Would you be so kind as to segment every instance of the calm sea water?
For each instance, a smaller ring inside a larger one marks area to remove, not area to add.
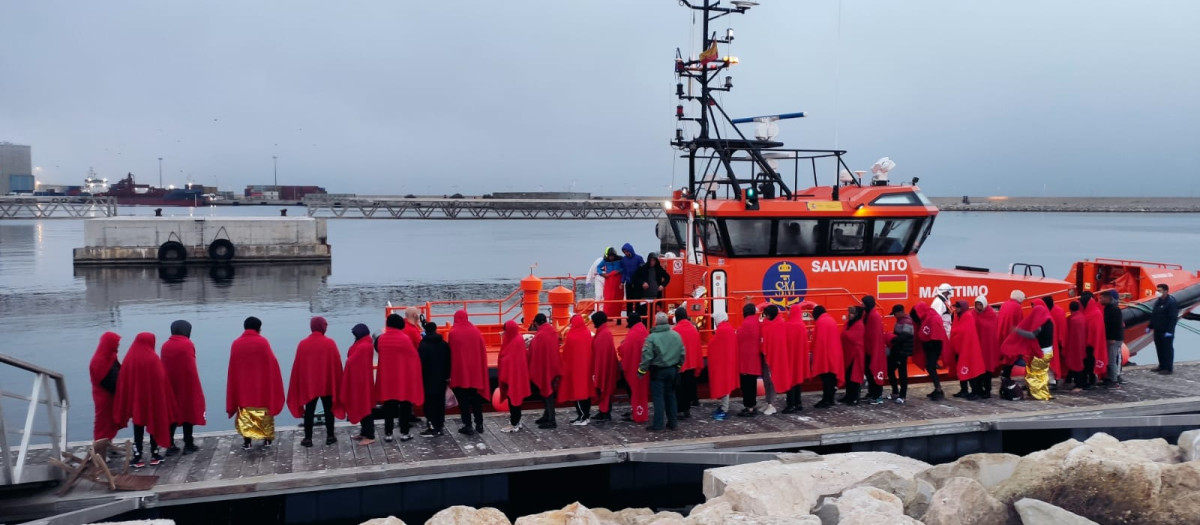
[[[233,275],[211,274],[207,268],[190,268],[186,275],[161,275],[155,268],[73,268],[71,252],[84,242],[80,220],[0,221],[0,352],[65,373],[70,396],[69,439],[90,439],[92,411],[87,365],[100,334],[109,330],[122,334],[122,354],[137,333],[148,330],[164,340],[174,319],[190,320],[208,406],[208,431],[233,428],[223,414],[225,373],[230,342],[241,333],[241,321],[251,314],[263,320],[263,334],[271,341],[287,379],[297,342],[308,334],[308,318],[318,314],[330,320],[329,333],[344,351],[352,340],[349,328],[360,321],[378,330],[385,303],[408,304],[430,300],[502,297],[512,291],[534,263],[539,275],[583,274],[605,247],[630,242],[642,253],[657,250],[653,221],[494,221],[330,220],[327,227],[334,255],[332,265],[239,266]],[[927,267],[980,266],[1002,271],[1012,262],[1042,263],[1051,277],[1062,277],[1074,260],[1101,256],[1173,262],[1200,269],[1199,215],[1126,214],[952,213],[942,213],[920,256]],[[205,208],[193,213],[205,216],[278,215],[278,208]],[[7,390],[25,391],[31,387],[31,375],[0,368],[0,381]],[[1177,351],[1180,360],[1200,359],[1200,338],[1182,330]],[[1136,360],[1141,364],[1153,362],[1153,349],[1144,350]],[[125,215],[151,215],[149,208],[121,209]],[[21,408],[12,400],[4,400],[5,411]],[[285,410],[279,424],[295,423]],[[174,215],[188,215],[188,209],[175,209]]]

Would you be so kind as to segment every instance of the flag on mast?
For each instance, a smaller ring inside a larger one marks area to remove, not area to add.
[[[699,54],[699,62],[702,64],[706,64],[715,61],[718,57],[718,53],[717,42],[714,40],[708,48]]]

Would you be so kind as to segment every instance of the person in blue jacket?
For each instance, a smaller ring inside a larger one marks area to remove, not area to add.
[[[1169,287],[1165,284],[1158,284],[1157,289],[1158,299],[1154,304],[1149,325],[1147,331],[1153,331],[1154,342],[1159,364],[1153,371],[1163,374],[1173,374],[1174,348],[1173,350],[1174,335],[1179,314],[1177,300],[1169,294]]]
[[[629,243],[625,243],[622,247],[622,251],[624,255],[620,260],[622,272],[621,277],[623,285],[625,289],[626,309],[626,318],[635,311],[643,295],[640,290],[631,290],[629,286],[630,281],[633,275],[645,262],[642,257],[635,252],[633,246]]]

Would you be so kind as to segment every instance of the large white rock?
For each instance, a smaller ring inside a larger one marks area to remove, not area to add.
[[[1180,434],[1177,442],[1182,451],[1182,461],[1194,461],[1200,458],[1200,430],[1189,430]]]
[[[466,506],[453,506],[442,510],[426,521],[424,525],[511,525],[511,521],[498,509],[488,507],[480,509]]]
[[[821,525],[821,521],[816,516],[791,517],[787,518],[764,516],[760,516],[734,511],[731,504],[722,498],[718,497],[703,504],[694,507],[685,521],[689,525],[724,525],[728,524],[745,525]]]
[[[996,454],[982,453],[963,456],[956,461],[935,466],[917,475],[915,479],[927,481],[936,489],[940,489],[947,480],[956,477],[963,477],[975,480],[989,490],[1011,476],[1022,457],[1011,454],[995,453]]]
[[[687,525],[681,514],[674,512],[661,512],[647,516],[639,516],[634,518],[634,525]]]
[[[406,525],[404,521],[397,518],[393,516],[389,516],[385,518],[377,518],[366,521],[361,523],[360,525]]]
[[[814,513],[821,521],[823,525],[861,525],[886,523],[891,524],[920,524],[916,520],[905,515],[902,502],[896,496],[875,487],[864,486],[848,489],[838,497],[825,498]]]
[[[655,515],[654,511],[648,508],[634,508],[615,511],[603,508],[590,509],[598,518],[607,524],[618,525],[639,525],[638,519],[643,517]]]
[[[896,496],[902,501],[906,515],[917,519],[925,513],[935,489],[930,483],[921,479],[905,478],[891,471],[880,471],[854,486],[869,486],[881,489]]]
[[[837,494],[880,471],[891,471],[902,477],[910,478],[931,466],[927,463],[889,453],[875,452],[829,454],[818,461],[807,461],[784,464],[779,460],[710,469],[704,473],[704,494],[709,500],[722,496],[736,511],[760,516],[779,517],[799,517],[808,515],[820,496]]]
[[[576,502],[558,510],[549,511],[537,514],[519,517],[513,525],[610,525],[603,522],[598,516],[585,506]]]
[[[978,481],[968,478],[956,477],[948,479],[934,495],[926,513],[920,520],[926,525],[955,525],[968,523],[975,525],[1004,525],[1008,519],[1008,510],[1005,504],[991,496]]]
[[[1020,517],[1022,525],[1099,525],[1093,521],[1051,504],[1036,499],[1024,498],[1017,501],[1014,506]]]

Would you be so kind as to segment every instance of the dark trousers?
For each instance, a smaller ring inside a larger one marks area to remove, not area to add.
[[[982,396],[990,396],[992,388],[992,381],[993,377],[991,372],[986,372],[971,380],[975,393]]]
[[[194,446],[193,429],[194,425],[190,423],[184,423],[180,424],[172,423],[170,426],[170,439],[169,446],[174,446],[174,435],[177,427],[182,426],[183,430],[183,441],[186,447]]]
[[[556,402],[556,392],[552,391],[547,395],[542,396],[544,406],[543,419],[546,422],[556,422],[556,414],[555,410]]]
[[[465,427],[472,427],[472,415],[477,427],[482,428],[483,423],[482,408],[482,398],[478,392],[472,388],[454,388],[453,390],[459,404],[461,421]]]
[[[935,391],[942,391],[938,371],[938,361],[940,358],[942,350],[942,341],[928,341],[921,344],[925,357],[926,369],[933,385]]]
[[[519,424],[522,416],[521,406],[510,402],[509,408],[510,416],[510,425],[515,427]]]
[[[332,396],[323,396],[312,400],[307,403],[304,408],[304,438],[311,440],[313,432],[314,420],[316,407],[319,399],[324,413],[324,421],[327,437],[334,435],[334,425],[335,419],[332,410]],[[189,426],[185,426],[185,442],[190,431]]]
[[[583,419],[585,420],[590,418],[591,399],[586,399],[584,400],[579,400],[575,401],[575,407],[577,411],[577,419]]]
[[[861,382],[864,377],[855,377],[852,373],[852,366],[847,366],[845,374],[845,399],[848,401],[857,401],[861,394]]]
[[[424,414],[431,429],[440,430],[444,428],[445,414],[445,389],[426,389],[424,393],[425,400],[424,407]]]
[[[752,409],[756,406],[757,382],[758,376],[751,374],[740,374],[740,386],[742,397],[743,406],[747,409]]]
[[[375,420],[372,415],[368,415],[361,420],[360,425],[360,435],[364,438],[374,440],[376,437],[375,424]]]
[[[1081,371],[1085,379],[1085,382],[1081,384],[1077,383],[1077,386],[1092,386],[1096,384],[1097,378],[1095,371],[1095,357],[1093,352],[1093,348],[1089,346],[1086,350],[1086,354],[1084,360],[1084,369]]]
[[[802,407],[801,399],[802,387],[798,383],[786,392],[787,406],[792,407]]]
[[[902,398],[906,398],[908,385],[908,371],[907,356],[893,354],[888,357],[888,376],[893,395]]]
[[[677,388],[675,392],[678,408],[680,413],[689,413],[693,401],[698,400],[696,374],[696,370],[692,369],[678,373]]]
[[[871,370],[872,358],[869,354],[865,356],[865,369],[867,376],[865,382],[867,386],[867,397],[871,399],[881,398],[883,394],[883,385],[876,382],[874,377],[871,376]]]
[[[134,433],[135,453],[140,456],[143,452],[143,447],[145,431],[145,426],[141,425],[134,425],[133,429]],[[153,435],[151,435],[150,440],[151,454],[158,454],[158,445]]]
[[[675,393],[678,380],[678,368],[670,366],[666,367],[653,367],[650,376],[651,398],[654,408],[654,413],[651,427],[655,429],[663,429],[664,410],[666,412],[667,428],[676,429],[678,409]]]
[[[395,419],[399,418],[400,424],[400,431],[403,436],[409,433],[412,420],[412,403],[408,401],[403,402],[394,400],[388,400],[383,403],[384,415],[384,425],[385,435],[390,436],[393,434],[394,424]]]
[[[822,383],[822,396],[821,403],[828,404],[833,404],[837,386],[837,381],[836,374],[832,373],[824,373],[819,376]]]
[[[1154,337],[1154,343],[1158,359],[1160,369],[1168,371],[1173,371],[1174,353],[1173,343],[1175,337],[1166,337],[1155,330]]]

